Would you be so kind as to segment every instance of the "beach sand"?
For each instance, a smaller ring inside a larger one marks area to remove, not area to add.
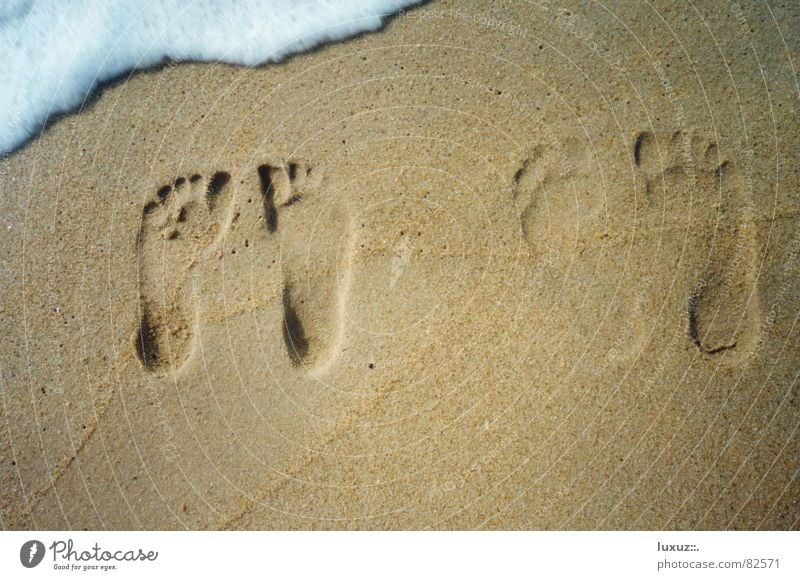
[[[796,529],[800,526],[798,374],[800,370],[797,80],[799,9],[789,3],[683,3],[469,2],[443,0],[393,18],[384,30],[256,69],[217,64],[181,63],[131,75],[104,89],[83,111],[52,123],[40,136],[0,162],[3,346],[0,350],[0,524],[7,529]]]

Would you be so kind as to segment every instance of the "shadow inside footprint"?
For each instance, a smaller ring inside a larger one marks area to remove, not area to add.
[[[287,286],[284,288],[282,296],[283,308],[283,338],[290,358],[294,364],[300,364],[308,354],[309,349],[309,345],[303,325],[292,302],[291,288]]]
[[[265,220],[268,232],[273,233],[277,230],[278,224],[278,215],[274,200],[275,194],[275,190],[272,176],[274,168],[266,164],[258,167],[258,173],[261,183],[261,191],[263,202]]]
[[[231,177],[229,173],[225,172],[218,172],[214,174],[209,182],[206,193],[206,201],[209,208],[211,211],[215,208],[217,200],[223,189],[228,183]]]
[[[158,366],[159,354],[158,342],[155,331],[151,323],[149,314],[146,311],[141,320],[135,340],[136,353],[139,359],[146,368],[152,369]]]

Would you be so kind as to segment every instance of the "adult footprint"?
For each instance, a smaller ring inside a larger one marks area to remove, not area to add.
[[[688,335],[704,356],[723,357],[726,362],[737,362],[753,350],[759,339],[762,315],[757,289],[758,251],[757,235],[752,204],[748,202],[740,173],[734,163],[723,157],[716,143],[701,134],[678,131],[668,134],[640,133],[633,141],[633,162],[644,175],[646,203],[663,207],[678,224],[687,219],[690,207],[693,214],[700,214],[697,224],[708,229],[707,248],[698,248],[706,262],[687,299]],[[708,219],[702,219],[703,212],[708,212]]]
[[[343,199],[322,195],[321,184],[305,162],[293,161],[281,166],[265,164],[258,168],[262,191],[264,224],[268,235],[279,242],[278,250],[282,289],[282,336],[288,356],[294,364],[315,369],[324,368],[333,358],[341,341],[344,319],[344,303],[349,281],[352,229],[348,212]]]
[[[140,323],[135,335],[135,349],[139,359],[147,370],[154,372],[180,368],[189,356],[195,331],[190,279],[194,269],[209,259],[227,230],[231,219],[229,183],[231,175],[219,171],[208,180],[197,174],[188,178],[180,177],[172,184],[161,187],[153,198],[144,205],[138,240],[139,301]]]

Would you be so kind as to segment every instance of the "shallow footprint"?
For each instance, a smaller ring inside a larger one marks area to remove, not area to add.
[[[700,134],[677,131],[669,134],[641,133],[635,137],[633,145],[634,163],[644,175],[646,203],[663,210],[682,227],[690,208],[696,213],[699,226],[708,229],[708,247],[698,249],[706,261],[701,275],[687,300],[688,335],[695,345],[704,355],[730,363],[739,362],[751,352],[759,339],[761,328],[761,308],[757,288],[758,258],[758,242],[753,210],[745,195],[744,183],[735,164],[722,156],[716,143]]]
[[[154,372],[180,368],[187,359],[191,351],[192,340],[196,333],[189,280],[191,272],[210,257],[229,227],[230,215],[229,173],[217,172],[208,180],[197,174],[188,178],[180,177],[172,184],[159,188],[154,198],[144,205],[138,240],[139,303],[141,319],[133,340],[137,356],[147,370]]]
[[[521,234],[531,246],[542,253],[572,246],[583,225],[593,218],[599,209],[598,196],[591,194],[596,184],[591,178],[591,157],[583,143],[576,141],[563,139],[540,143],[533,146],[518,166],[512,180],[512,192],[515,204],[520,214]]]
[[[323,195],[321,185],[306,162],[292,161],[283,166],[263,165],[258,168],[264,204],[264,221],[268,234],[279,239],[279,260],[282,279],[282,335],[288,356],[294,364],[319,370],[326,367],[338,351],[344,325],[344,303],[349,282],[349,263],[352,246],[352,230],[345,202],[340,197]]]

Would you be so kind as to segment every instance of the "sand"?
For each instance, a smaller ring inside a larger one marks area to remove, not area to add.
[[[35,140],[0,162],[3,345],[0,351],[0,524],[7,529],[792,529],[800,527],[798,374],[800,370],[797,69],[800,10],[790,3],[698,3],[468,2],[442,0],[397,17],[382,31],[257,69],[189,62],[138,73],[106,88],[83,111],[54,122]]]

